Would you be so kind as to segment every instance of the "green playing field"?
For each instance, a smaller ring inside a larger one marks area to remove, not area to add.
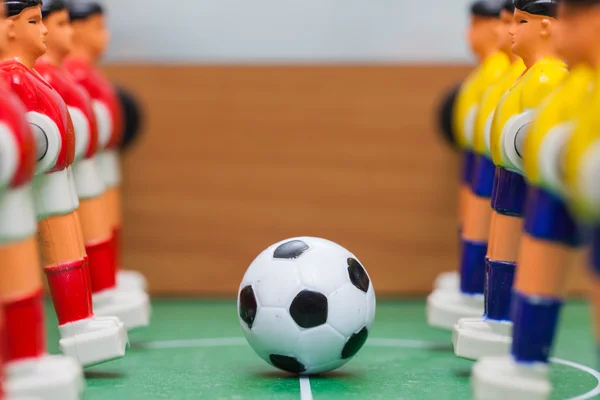
[[[270,399],[309,399],[322,400],[345,399],[417,399],[470,399],[469,374],[472,362],[455,358],[451,348],[451,333],[428,328],[425,320],[424,301],[378,301],[374,328],[365,346],[351,362],[339,370],[322,377],[313,377],[307,382],[277,371],[255,355],[243,337],[237,318],[235,301],[154,300],[153,304],[152,327],[130,333],[131,348],[125,358],[91,368],[86,371],[87,385],[85,400],[143,400],[163,399],[176,400],[199,399],[215,400]],[[580,400],[598,398],[593,392],[598,384],[598,373],[588,367],[596,365],[596,357],[590,328],[587,304],[573,301],[564,308],[551,378],[555,388],[552,399],[576,398]],[[58,334],[53,312],[49,306],[48,328],[49,350],[57,353]]]

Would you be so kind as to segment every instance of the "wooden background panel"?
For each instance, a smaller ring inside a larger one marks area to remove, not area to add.
[[[155,294],[222,295],[234,294],[248,265],[266,246],[288,237],[307,235],[324,237],[346,246],[364,262],[379,294],[426,294],[438,272],[455,268],[457,258],[456,187],[459,160],[434,131],[434,109],[441,93],[468,73],[468,67],[428,66],[387,66],[208,67],[114,66],[106,68],[112,77],[138,93],[146,109],[148,120],[144,140],[124,159],[125,217],[124,242],[126,267],[145,273]],[[574,287],[581,288],[582,276],[577,276]]]

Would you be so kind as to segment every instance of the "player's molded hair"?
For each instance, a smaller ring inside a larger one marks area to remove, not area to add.
[[[506,0],[504,4],[503,5],[503,10],[505,10],[513,14],[515,9],[514,0]]]
[[[7,17],[13,17],[18,15],[22,13],[26,9],[38,6],[42,4],[42,0],[3,0],[6,7],[6,13]]]
[[[519,10],[530,14],[551,17],[556,19],[558,0],[514,0],[515,8]]]
[[[85,20],[97,14],[104,15],[104,9],[101,4],[97,2],[84,0],[78,0],[76,1],[72,1],[69,7],[71,21]]]
[[[502,7],[502,3],[501,0],[479,0],[472,3],[470,10],[471,15],[476,16],[494,18],[499,18]]]
[[[48,17],[51,13],[68,9],[68,6],[65,0],[43,0],[42,9],[42,16],[44,19]]]

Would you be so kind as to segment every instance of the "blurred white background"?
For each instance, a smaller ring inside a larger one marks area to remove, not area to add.
[[[352,62],[365,63],[438,63],[462,63],[472,61],[464,40],[469,1],[465,0],[104,0],[113,37],[107,62],[181,63],[328,63]]]

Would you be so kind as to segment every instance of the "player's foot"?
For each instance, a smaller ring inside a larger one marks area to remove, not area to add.
[[[77,360],[79,364],[85,367],[106,362],[123,357],[125,353],[128,342],[128,337],[126,329],[123,323],[117,317],[106,317],[94,316],[94,317],[72,323],[59,326],[60,336],[59,347],[64,354]]]
[[[9,399],[32,399],[55,400],[79,400],[85,387],[82,368],[74,359],[63,356],[46,355],[39,358],[10,363],[6,365],[6,371],[5,390]]]
[[[120,291],[139,290],[147,292],[147,282],[144,276],[140,273],[136,271],[126,270],[119,270],[117,273],[117,289]]]
[[[439,274],[434,284],[434,289],[440,289],[445,290],[456,291],[460,290],[460,278],[459,273],[455,271],[456,272],[447,272]]]
[[[491,356],[500,356],[509,354],[512,341],[512,322],[506,321],[497,321],[481,318],[464,318],[458,321],[453,330],[453,341],[455,354],[459,357],[474,360],[484,357]]]
[[[457,290],[456,291],[436,289],[429,296],[427,300],[427,314],[428,322],[431,326],[448,330],[453,330],[455,324],[462,318],[473,318],[480,317],[484,311],[484,299],[483,295],[468,296],[463,294]]]
[[[93,295],[93,305],[94,313],[99,316],[117,316],[124,324],[126,329],[130,330],[135,328],[148,326],[150,321],[150,307],[149,296],[144,292],[140,290],[118,291],[120,290],[108,290],[101,293]]]
[[[483,358],[474,364],[471,384],[475,400],[548,400],[551,390],[551,385],[548,378],[548,365],[543,363],[527,364],[517,364],[510,355],[496,357]]]

